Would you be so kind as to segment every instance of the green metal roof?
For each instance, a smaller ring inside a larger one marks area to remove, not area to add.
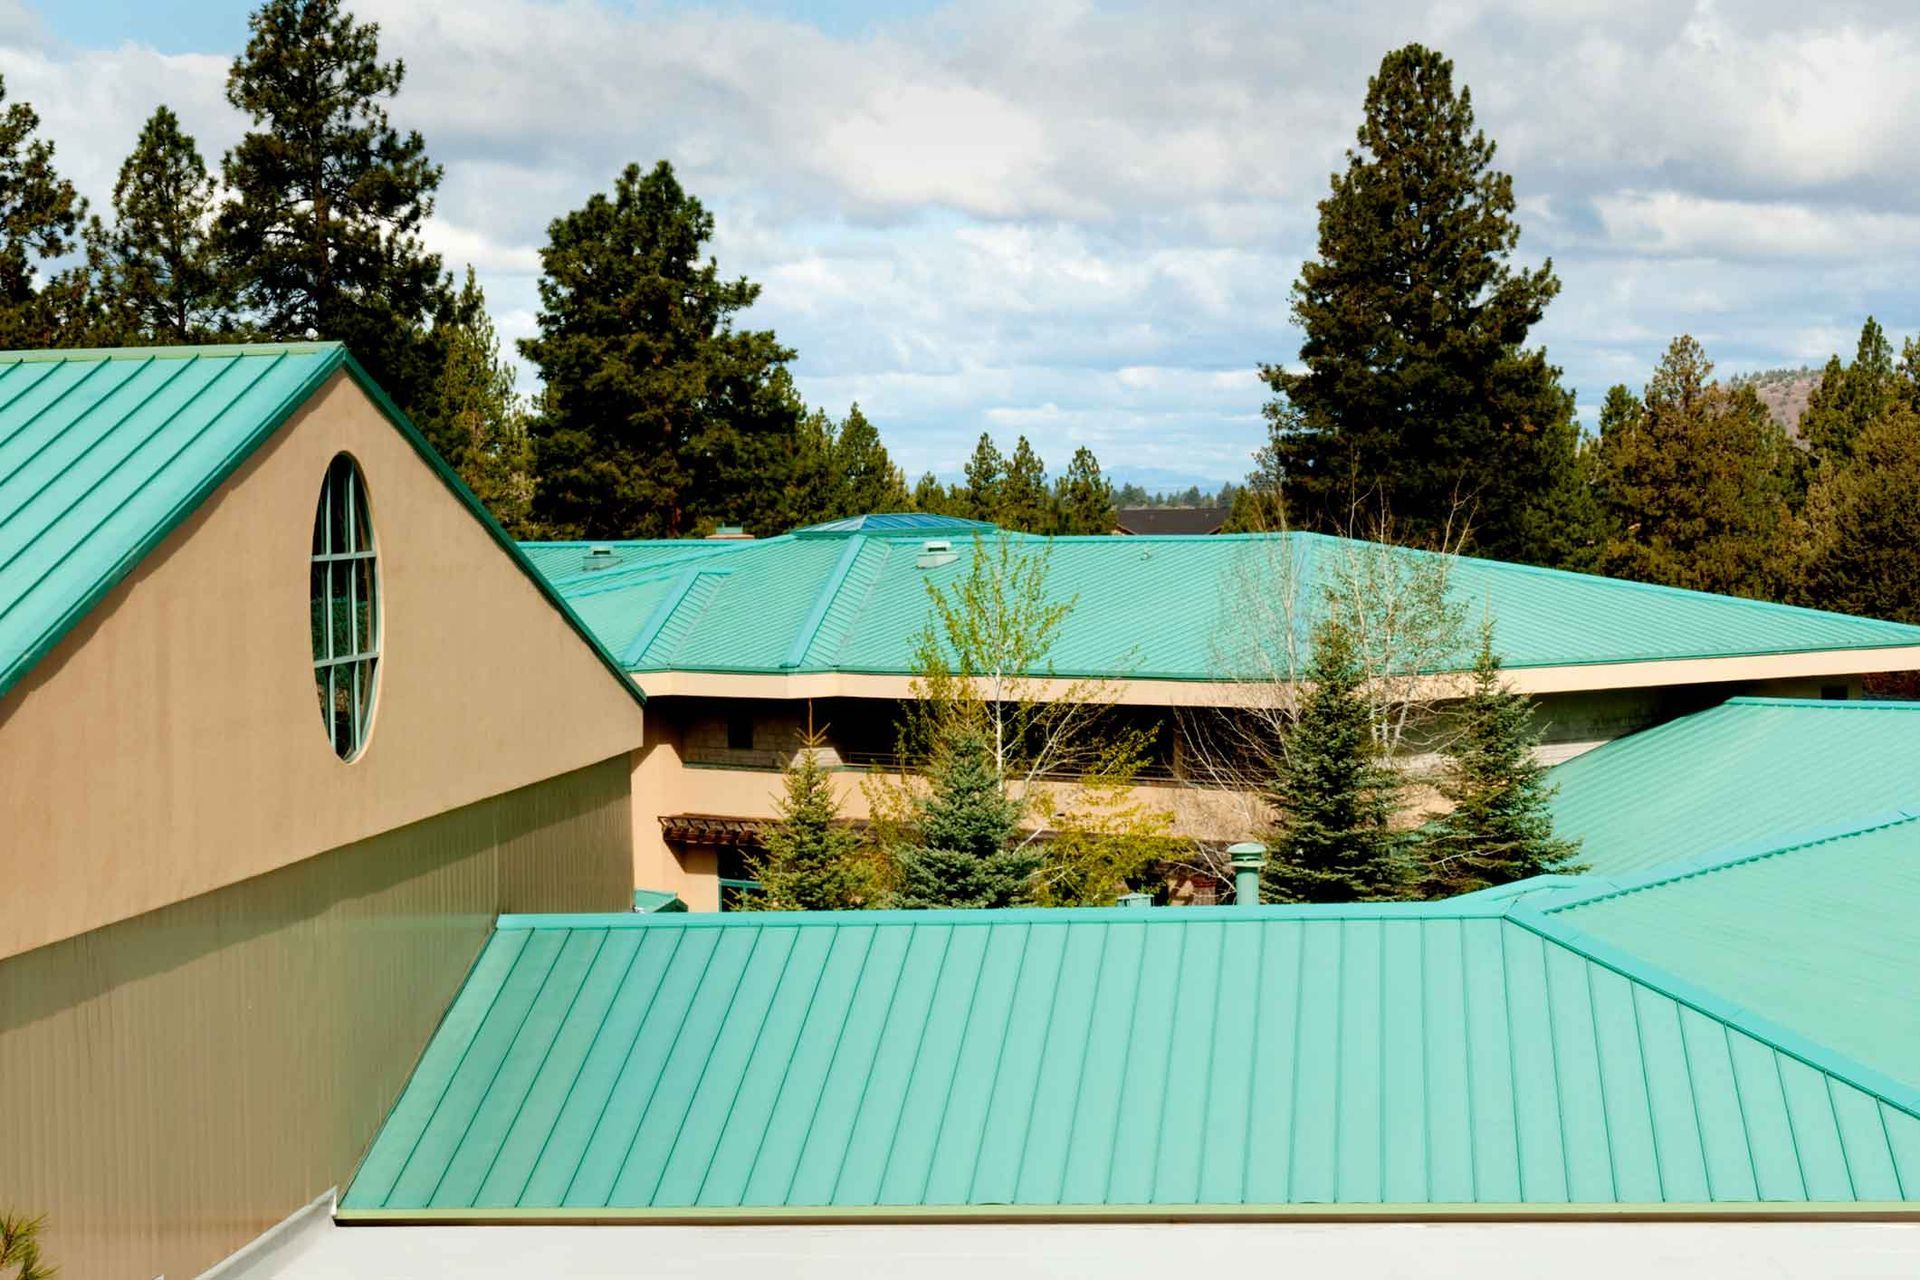
[[[1906,813],[1781,846],[1738,850],[1587,888],[1572,902],[1546,903],[1544,910],[1552,919],[1673,972],[1813,1041],[1820,1042],[1910,1086],[1920,1087],[1920,927],[1920,815]]]
[[[1176,1207],[1282,1212],[1305,1206],[1394,1206],[1411,1213],[1543,1207],[1886,1203],[1920,1196],[1920,1095],[1511,902],[1381,906],[503,918],[342,1200],[341,1219],[817,1214],[854,1216],[904,1210],[1148,1212]]]
[[[0,694],[4,694],[336,371],[344,368],[579,632],[633,696],[639,696],[622,668],[378,387],[338,343],[0,352]]]
[[[651,629],[643,624],[663,598],[650,589],[581,609],[632,671],[908,673],[915,639],[929,614],[928,584],[952,587],[965,573],[978,541],[953,537],[957,561],[920,568],[925,533],[870,532],[863,521],[858,529],[828,526],[752,542],[610,543],[619,566],[598,572],[582,569],[582,544],[528,544],[529,553],[572,602],[674,565],[705,581],[683,593]],[[1263,673],[1237,657],[1259,634],[1243,602],[1290,580],[1302,601],[1362,544],[1310,534],[1210,536],[1032,538],[1007,534],[1051,548],[1049,586],[1058,599],[1076,601],[1051,655],[1059,675],[1211,680]],[[1919,627],[1477,559],[1456,558],[1451,576],[1458,599],[1493,613],[1509,667],[1534,667],[1920,645]]]
[[[1735,698],[1716,708],[1616,740],[1555,767],[1550,776],[1560,789],[1552,804],[1558,833],[1581,839],[1580,859],[1599,875],[1621,874],[1748,844],[1778,847],[1802,832],[1852,825],[1904,806],[1920,806],[1920,703]]]

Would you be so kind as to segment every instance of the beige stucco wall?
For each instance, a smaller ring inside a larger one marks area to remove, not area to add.
[[[631,750],[641,742],[642,710],[381,412],[343,374],[333,379],[0,702],[0,884],[0,957],[71,936]],[[371,738],[357,760],[335,758],[320,719],[311,672],[308,559],[319,482],[337,452],[351,452],[365,475],[379,556],[384,618],[380,685]]]
[[[0,1209],[47,1215],[45,1251],[64,1277],[121,1280],[194,1275],[350,1175],[501,911],[618,910],[629,903],[628,761],[622,756],[0,961]]]

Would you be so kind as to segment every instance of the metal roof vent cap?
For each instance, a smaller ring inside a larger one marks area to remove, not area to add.
[[[611,544],[591,544],[581,561],[583,569],[590,571],[600,570],[612,567],[618,562],[615,549]]]
[[[1122,895],[1117,900],[1119,906],[1131,909],[1142,909],[1149,908],[1152,904],[1152,899],[1150,895],[1136,890]]]
[[[939,567],[955,562],[959,556],[953,551],[950,539],[929,539],[924,542],[922,550],[916,561],[916,567],[924,570]]]
[[[1232,845],[1226,850],[1235,874],[1235,904],[1241,906],[1260,906],[1260,885],[1261,871],[1267,860],[1267,846],[1258,842],[1245,842]]]

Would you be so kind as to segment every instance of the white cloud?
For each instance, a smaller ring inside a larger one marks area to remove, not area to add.
[[[1920,247],[1920,213],[1880,213],[1847,208],[1819,208],[1806,203],[1717,199],[1670,191],[1649,192],[1625,191],[1599,197],[1594,203],[1609,242],[1615,247],[1637,253],[1718,258],[1736,257],[1867,260]]]

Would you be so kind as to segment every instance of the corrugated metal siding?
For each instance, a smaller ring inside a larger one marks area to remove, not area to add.
[[[631,890],[628,761],[623,757],[426,821],[170,907],[0,962],[0,1206],[49,1215],[46,1252],[66,1276],[131,1278],[193,1275],[349,1175],[502,909],[619,908]]]
[[[1555,919],[1674,972],[1685,974],[1695,984],[1920,1089],[1920,1000],[1914,995],[1920,961],[1920,819],[1909,819],[1715,865],[1690,868],[1670,878],[1644,877],[1617,891],[1549,910]]]
[[[1315,535],[1026,539],[1050,548],[1049,588],[1058,599],[1077,601],[1050,656],[1059,674],[1207,680],[1271,674],[1242,660],[1248,646],[1266,640],[1275,599],[1289,594],[1299,602],[1297,625],[1308,628],[1319,587],[1340,565],[1375,553],[1359,544]],[[916,567],[921,538],[853,530],[841,535],[813,533],[725,544],[617,544],[636,566],[658,567],[715,546],[727,548],[708,561],[731,571],[671,646],[654,645],[633,669],[762,672],[796,670],[901,673],[911,670],[913,641],[928,618],[927,583],[950,588],[965,575],[974,541],[953,539],[960,560],[941,568]],[[1451,568],[1457,597],[1492,611],[1508,666],[1528,667],[1900,646],[1920,644],[1920,628],[1739,599],[1460,557]],[[574,574],[579,544],[527,547],[568,599],[595,591],[594,574]],[[816,608],[848,536],[869,543],[823,615]],[[595,624],[611,647],[637,620],[612,620],[602,606]],[[798,669],[782,665],[797,646],[806,656]]]
[[[1491,910],[1194,908],[1175,912],[1077,911],[503,921],[345,1197],[345,1210],[602,1207],[612,1209],[1013,1205],[1578,1204],[1896,1200],[1920,1184],[1920,1119]]]
[[[1861,822],[1920,801],[1920,704],[1734,699],[1719,707],[1617,740],[1556,767],[1550,775],[1559,788],[1552,805],[1557,832],[1583,841],[1579,857],[1597,874],[1619,875],[1764,840],[1783,844],[1799,834]]]

